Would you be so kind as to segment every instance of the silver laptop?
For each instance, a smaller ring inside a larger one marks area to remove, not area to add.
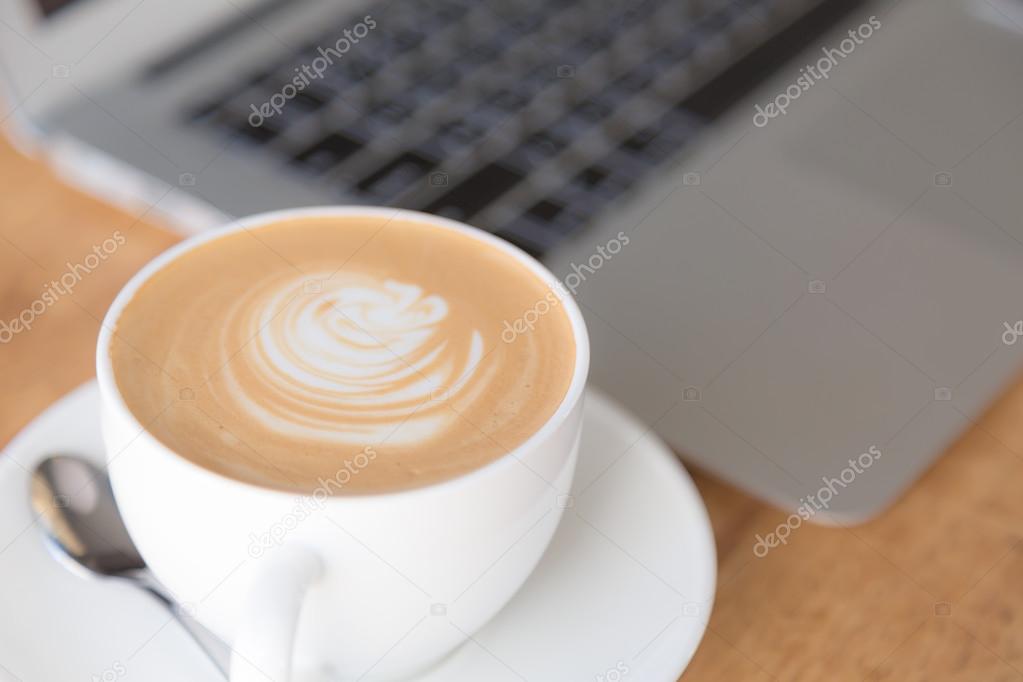
[[[14,139],[93,191],[170,219],[184,230],[208,229],[229,216],[289,206],[332,203],[392,205],[449,215],[494,232],[545,260],[581,301],[593,338],[593,381],[634,411],[688,461],[756,495],[815,521],[853,523],[873,516],[898,497],[986,408],[1020,369],[1023,332],[1023,196],[1019,166],[1023,153],[1023,7],[1018,0],[904,0],[893,4],[846,0],[466,0],[355,2],[230,0],[4,0],[0,6],[0,56],[7,101],[1,114]]]

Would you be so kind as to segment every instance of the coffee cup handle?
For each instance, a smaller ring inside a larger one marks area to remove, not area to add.
[[[242,609],[232,647],[230,667],[230,682],[265,682],[269,679],[278,682],[286,682],[291,679],[293,646],[300,612],[308,588],[319,578],[323,571],[322,559],[315,552],[304,547],[288,547],[275,550],[261,558],[245,604]]]

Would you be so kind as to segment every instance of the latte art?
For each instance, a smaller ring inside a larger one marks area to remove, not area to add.
[[[504,321],[516,319],[553,291],[539,275],[516,257],[479,238],[423,221],[352,215],[308,217],[237,231],[197,244],[154,272],[135,292],[118,316],[109,350],[114,377],[129,409],[149,434],[192,463],[251,484],[305,493],[321,490],[329,480],[331,495],[399,491],[445,480],[491,463],[529,439],[555,412],[568,391],[575,365],[574,334],[564,306],[558,306],[512,344],[503,342]],[[368,447],[377,455],[364,466],[351,466]]]
[[[358,446],[368,442],[402,444],[439,436],[458,415],[442,403],[486,388],[482,334],[448,324],[449,304],[437,294],[428,294],[416,285],[358,275],[322,272],[269,283],[255,288],[229,311],[222,334],[227,337],[222,344],[226,381],[224,398],[241,412],[284,436]],[[242,347],[238,358],[230,358],[226,349]]]

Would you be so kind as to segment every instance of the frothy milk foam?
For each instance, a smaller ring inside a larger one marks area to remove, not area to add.
[[[423,222],[369,215],[358,217],[307,217],[236,232],[198,245],[167,264],[141,286],[119,316],[110,350],[115,377],[128,406],[142,425],[172,449],[201,466],[250,483],[303,492],[360,493],[401,490],[443,480],[480,467],[519,445],[552,415],[564,397],[572,377],[575,351],[570,320],[557,306],[529,332],[509,342],[501,338],[504,326],[550,294],[549,286],[515,258],[471,236]]]

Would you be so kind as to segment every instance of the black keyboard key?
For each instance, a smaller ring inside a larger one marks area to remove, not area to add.
[[[581,172],[566,186],[556,193],[537,202],[528,208],[516,219],[495,233],[535,255],[541,256],[562,241],[565,237],[583,226],[613,198],[636,180],[638,176],[633,164],[625,163],[626,171],[617,175],[606,161]]]
[[[657,123],[642,130],[630,137],[622,144],[621,149],[632,154],[649,165],[658,164],[676,154],[691,140],[697,135],[704,126],[701,118],[682,110],[672,110],[665,114]]]
[[[314,87],[309,87],[296,95],[292,101],[296,106],[304,111],[309,112],[315,111],[321,109],[330,102],[331,98],[330,94]]]
[[[652,84],[656,77],[660,75],[661,69],[649,63],[645,63],[614,81],[605,91],[611,96],[622,100],[630,98],[636,94],[647,90]],[[674,59],[669,63],[674,66]]]
[[[592,194],[569,187],[547,201],[562,208],[549,221],[549,226],[560,234],[569,234],[585,223],[602,207],[603,203]]]
[[[618,152],[614,152],[600,162],[578,173],[570,182],[569,187],[586,194],[588,203],[596,207],[611,200],[628,189],[640,179],[649,166],[637,161],[634,157]]]
[[[543,152],[548,156],[553,156],[559,153],[568,146],[568,141],[548,130],[548,131],[537,132],[533,134],[525,140],[524,146],[529,147],[535,147]]]
[[[597,123],[609,117],[614,110],[614,104],[602,99],[594,99],[580,103],[570,114],[584,121],[591,123]]]
[[[424,155],[413,152],[407,152],[388,163],[359,182],[356,186],[360,192],[384,199],[391,198],[436,167],[437,161]]]
[[[250,74],[242,79],[243,82],[246,86],[253,87],[269,82],[272,78],[271,72],[267,71],[258,71]]]
[[[370,78],[376,71],[380,64],[376,62],[356,57],[350,57],[346,57],[337,68],[343,82],[356,83],[362,82]]]
[[[536,257],[540,257],[560,243],[569,234],[585,222],[587,215],[562,208],[556,214],[555,220],[547,220],[537,216],[530,210],[496,232],[497,235],[511,242]],[[552,208],[561,206],[553,201],[541,201],[537,205],[547,203],[551,205],[540,210],[543,212],[550,212]]]
[[[527,210],[527,214],[541,221],[547,222],[554,220],[564,209],[564,205],[545,199],[538,202]]]
[[[494,162],[482,168],[473,175],[427,206],[426,211],[458,219],[468,218],[494,201],[522,179],[521,173],[498,162]]]
[[[658,132],[655,128],[646,128],[636,133],[622,143],[622,147],[630,152],[641,154],[656,140]]]
[[[597,187],[607,179],[610,174],[609,170],[596,166],[592,166],[578,173],[574,181],[578,184],[588,188]]]
[[[395,37],[395,42],[400,52],[408,51],[417,48],[426,40],[427,36],[424,32],[416,29],[410,29],[399,32]]]
[[[321,173],[340,163],[363,147],[363,141],[340,132],[335,132],[302,151],[293,157],[293,162],[310,170]]]
[[[186,113],[186,119],[192,122],[201,123],[215,123],[223,119],[224,113],[222,109],[224,103],[218,99],[200,104]]]
[[[249,121],[242,121],[233,128],[244,139],[249,142],[262,145],[267,143],[276,138],[280,134],[280,130],[269,120],[265,120],[258,126],[253,126]]]
[[[689,136],[695,133],[695,129],[684,128],[677,120],[675,126],[671,126],[672,121],[670,117],[665,117],[660,124],[643,129],[624,141],[621,146],[622,150],[651,165],[659,164],[679,151]]]

